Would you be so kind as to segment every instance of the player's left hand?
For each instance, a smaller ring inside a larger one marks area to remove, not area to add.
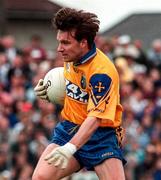
[[[54,164],[54,166],[59,167],[62,169],[65,169],[67,166],[69,161],[72,156],[76,151],[76,146],[70,143],[68,143],[63,146],[57,147],[50,153],[45,157],[45,159],[48,163],[49,164]]]

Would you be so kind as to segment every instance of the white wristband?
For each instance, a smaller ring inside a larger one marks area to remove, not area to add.
[[[76,146],[73,144],[71,143],[67,143],[63,146],[66,148],[70,151],[71,154],[74,154],[77,150]]]

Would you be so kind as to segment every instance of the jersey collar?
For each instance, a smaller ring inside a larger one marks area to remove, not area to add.
[[[75,66],[77,66],[85,63],[96,55],[96,47],[95,42],[92,46],[92,49],[81,58],[79,62],[74,63]]]

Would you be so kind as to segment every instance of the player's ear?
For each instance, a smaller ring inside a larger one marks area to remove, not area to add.
[[[88,45],[88,44],[86,39],[82,39],[80,43],[80,44],[82,47],[83,48],[87,47]]]

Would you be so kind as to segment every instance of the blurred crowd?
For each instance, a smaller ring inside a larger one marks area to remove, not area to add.
[[[35,166],[41,154],[46,146],[50,141],[52,131],[57,122],[61,120],[60,112],[62,107],[37,99],[33,90],[39,79],[44,77],[45,74],[51,69],[58,66],[63,66],[63,63],[59,55],[53,50],[47,50],[42,44],[43,39],[38,35],[33,35],[29,44],[19,49],[15,38],[11,35],[6,35],[0,38],[0,180],[30,180]],[[128,35],[116,35],[110,38],[106,38],[98,35],[96,39],[96,44],[115,64],[120,76],[120,85],[121,101],[124,108],[123,119],[123,125],[126,130],[125,137],[123,143],[123,151],[127,160],[127,165],[125,166],[126,180],[161,180],[161,39],[156,39],[150,44],[151,48],[145,50],[142,46],[142,42],[138,39],[134,40]],[[74,175],[68,178],[74,180],[84,179],[93,180],[98,178],[92,175],[83,177],[87,172],[83,169],[80,176]]]

